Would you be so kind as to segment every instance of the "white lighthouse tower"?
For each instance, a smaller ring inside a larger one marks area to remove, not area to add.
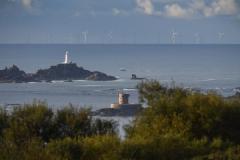
[[[66,51],[65,56],[64,64],[68,64],[69,62],[68,57],[68,53],[70,52]]]

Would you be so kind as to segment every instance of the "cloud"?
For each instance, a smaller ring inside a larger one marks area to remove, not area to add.
[[[137,6],[137,8],[141,10],[144,14],[149,15],[153,15],[169,17],[176,18],[189,18],[195,16],[199,16],[209,17],[223,15],[236,15],[239,11],[238,0],[207,0],[209,1],[203,0],[194,0],[190,2],[188,1],[178,0],[136,0]],[[156,10],[155,9],[155,5],[161,5],[162,9]]]
[[[21,4],[25,11],[32,15],[33,15],[37,16],[42,14],[43,13],[41,7],[42,4],[40,3],[43,1],[37,0],[20,0]]]
[[[23,7],[27,9],[31,9],[32,7],[32,0],[21,0],[21,3]]]
[[[114,16],[121,15],[129,15],[129,12],[128,11],[116,8],[114,8],[112,9],[112,13]]]
[[[81,12],[79,11],[75,11],[74,15],[75,17],[79,17],[81,14]]]
[[[205,5],[202,11],[205,16],[210,17],[208,16],[223,15],[232,15],[236,14],[238,10],[236,1],[234,0],[216,0],[212,2],[210,6]]]
[[[113,15],[119,15],[121,12],[119,9],[115,8],[112,9]]]
[[[152,15],[154,12],[154,7],[152,1],[153,0],[136,0],[137,6],[139,9],[143,11],[143,13],[147,14],[148,15]]]
[[[167,5],[163,8],[165,9],[164,11],[164,15],[168,17],[184,18],[191,17],[193,13],[193,10],[189,8],[190,9],[186,9],[180,6],[179,4],[175,3],[174,4],[168,5]]]
[[[9,6],[13,7],[17,7],[19,6],[24,8],[25,9],[32,9],[33,1],[34,0],[0,0],[0,7],[7,7],[5,6],[9,7]]]

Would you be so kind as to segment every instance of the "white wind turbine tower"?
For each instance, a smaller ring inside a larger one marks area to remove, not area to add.
[[[83,40],[86,45],[87,41],[88,31],[84,31],[83,33],[82,31],[83,39]]]
[[[199,33],[195,33],[194,35],[195,39],[195,44],[200,44],[200,37]]]
[[[109,32],[107,35],[108,43],[111,43],[113,38],[112,33],[113,32]]]
[[[225,35],[225,33],[221,32],[220,33],[219,31],[218,36],[219,41],[223,41],[222,40]]]
[[[176,38],[178,34],[174,29],[173,29],[171,33],[170,32],[170,37],[172,44],[176,44]]]

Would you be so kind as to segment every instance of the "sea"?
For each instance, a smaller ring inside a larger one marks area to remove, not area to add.
[[[22,70],[28,73],[33,73],[40,69],[44,69],[63,62],[65,53],[68,50],[70,61],[91,71],[100,71],[115,76],[119,79],[115,81],[93,81],[77,80],[72,82],[54,81],[52,83],[40,82],[18,83],[0,83],[0,105],[3,106],[14,104],[27,104],[36,101],[44,101],[54,108],[60,108],[71,104],[77,107],[90,107],[94,110],[107,107],[112,103],[117,102],[117,92],[122,91],[130,94],[130,103],[138,103],[138,93],[136,86],[142,81],[138,80],[131,80],[131,75],[135,74],[139,77],[146,78],[150,80],[156,80],[165,85],[170,85],[174,83],[179,86],[199,90],[205,92],[213,90],[224,96],[230,96],[240,91],[240,45],[186,45],[134,44],[61,44],[0,44],[0,70],[15,64]]]

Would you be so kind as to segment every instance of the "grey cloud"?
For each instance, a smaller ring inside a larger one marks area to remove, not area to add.
[[[223,15],[237,15],[239,11],[240,0],[182,0],[120,0],[101,0],[101,2],[98,0],[68,0],[70,1],[62,0],[0,0],[0,6],[3,7],[9,4],[15,3],[20,9],[24,9],[26,12],[38,14],[41,10],[44,14],[55,15],[69,15],[80,16],[85,14],[94,15],[94,16],[103,14],[122,15],[143,14],[153,16],[160,16],[176,18],[188,18],[201,16],[204,17],[209,17]]]
[[[0,0],[0,9],[13,4],[15,3],[15,0]]]
[[[31,9],[32,7],[32,0],[21,0],[21,3],[23,6],[24,7],[27,9]]]
[[[152,0],[136,0],[137,5],[139,9],[141,9],[144,13],[148,15],[152,15],[155,10],[154,11],[154,6],[152,2]]]
[[[179,0],[136,0],[136,3],[139,10],[141,10],[144,14],[151,15],[155,15],[168,17],[181,18],[188,18],[193,17],[199,15],[201,15],[205,17],[217,16],[222,15],[236,15],[239,11],[239,4],[240,2],[237,0],[210,0],[207,4],[205,0],[195,0],[187,3],[187,1]],[[159,2],[163,6],[163,10],[156,10],[154,5],[158,4]]]

